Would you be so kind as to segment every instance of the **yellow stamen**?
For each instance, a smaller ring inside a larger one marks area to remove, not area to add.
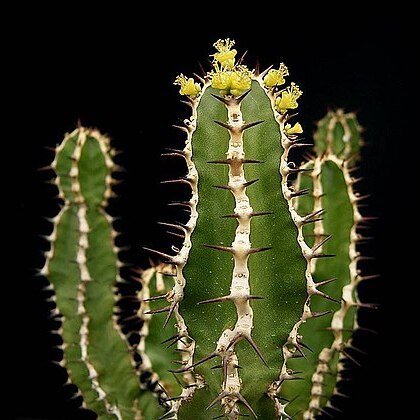
[[[302,95],[302,91],[299,88],[295,83],[291,83],[291,86],[282,91],[280,95],[276,100],[276,108],[281,114],[285,113],[289,109],[294,109],[298,107],[297,99]]]
[[[264,79],[264,83],[267,87],[271,88],[275,86],[281,85],[285,83],[285,81],[284,77],[288,75],[289,75],[288,69],[285,65],[284,63],[281,63],[278,70],[276,69],[271,69],[267,74]]]
[[[201,92],[201,88],[200,84],[195,82],[193,78],[188,78],[188,79],[182,74],[181,74],[174,80],[174,85],[179,85],[180,87],[179,93],[182,95],[190,96],[190,97],[194,98]]]

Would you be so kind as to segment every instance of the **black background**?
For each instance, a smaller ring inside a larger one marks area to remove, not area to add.
[[[387,318],[389,311],[386,289],[393,268],[388,244],[393,212],[383,179],[391,157],[391,142],[402,135],[401,124],[397,123],[404,85],[399,64],[404,61],[404,39],[399,18],[378,14],[365,16],[353,13],[346,20],[342,11],[314,19],[310,25],[301,22],[297,11],[273,18],[268,7],[263,18],[273,21],[265,26],[244,23],[228,24],[222,17],[212,26],[201,22],[198,15],[190,8],[174,11],[174,22],[169,24],[159,21],[158,14],[138,16],[132,9],[113,14],[113,10],[105,17],[74,10],[71,15],[49,10],[53,17],[33,15],[28,11],[8,38],[11,73],[5,84],[14,93],[8,107],[13,111],[13,144],[20,157],[18,171],[12,175],[18,178],[18,197],[15,201],[20,221],[18,235],[23,257],[18,264],[18,300],[20,309],[14,318],[17,334],[13,352],[16,357],[16,384],[13,390],[12,416],[42,419],[82,419],[90,416],[77,409],[77,401],[69,400],[71,389],[61,386],[66,377],[61,369],[49,362],[56,356],[51,347],[55,340],[49,332],[55,325],[47,319],[49,307],[39,289],[47,283],[33,274],[43,263],[42,251],[48,247],[38,234],[48,234],[51,228],[43,216],[54,216],[57,211],[54,188],[43,183],[51,174],[38,172],[37,168],[47,165],[54,155],[43,146],[53,147],[67,131],[73,130],[80,119],[82,125],[98,127],[113,138],[115,147],[125,152],[119,159],[128,171],[117,190],[122,195],[111,207],[111,212],[123,217],[116,227],[124,232],[123,242],[132,247],[124,259],[142,266],[147,265],[147,258],[140,249],[144,245],[169,249],[169,240],[161,237],[162,231],[155,222],[168,219],[165,194],[175,194],[158,183],[171,177],[180,168],[161,160],[160,154],[165,146],[181,145],[182,139],[170,126],[188,115],[172,83],[176,74],[199,72],[198,60],[208,69],[207,57],[215,40],[229,36],[237,40],[238,51],[249,50],[247,63],[252,67],[258,56],[262,67],[283,61],[288,65],[292,77],[304,91],[299,107],[300,121],[308,134],[313,128],[313,122],[322,117],[328,108],[340,106],[357,111],[361,124],[366,128],[361,173],[365,177],[360,191],[373,193],[365,213],[379,218],[372,225],[372,234],[376,239],[363,250],[377,259],[366,264],[366,272],[383,274],[381,279],[372,281],[363,287],[362,294],[365,301],[382,303],[374,314],[362,313],[362,320],[380,332],[378,336],[360,336],[365,342],[359,345],[370,352],[367,356],[360,356],[362,367],[354,370],[355,382],[347,389],[353,399],[341,405],[345,413],[335,418],[380,418],[390,413],[383,399],[388,385],[389,366],[386,362]],[[153,23],[153,31],[143,27],[145,21]],[[158,40],[164,32],[164,42]]]

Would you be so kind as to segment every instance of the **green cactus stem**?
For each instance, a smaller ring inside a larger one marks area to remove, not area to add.
[[[317,311],[330,311],[332,316],[317,319],[312,325],[308,324],[301,327],[301,333],[307,337],[307,343],[312,351],[307,354],[306,360],[292,361],[293,368],[301,371],[305,380],[285,387],[283,397],[288,398],[299,395],[290,405],[290,409],[303,412],[303,419],[310,419],[321,413],[325,413],[325,408],[335,410],[333,396],[344,397],[339,388],[344,364],[349,362],[357,364],[357,350],[350,341],[353,330],[357,325],[356,308],[372,306],[360,302],[357,297],[357,285],[363,279],[358,268],[358,261],[362,258],[357,250],[357,243],[364,238],[356,229],[365,220],[359,212],[357,204],[364,198],[353,190],[357,180],[352,175],[359,156],[361,129],[354,114],[346,114],[341,110],[330,112],[319,124],[314,137],[316,154],[304,165],[312,170],[299,179],[300,188],[311,188],[312,196],[299,199],[299,210],[304,213],[310,208],[321,216],[304,234],[317,244],[328,238],[332,239],[323,243],[321,249],[325,254],[335,253],[335,258],[318,260],[311,266],[315,279],[330,279],[321,286],[324,293],[331,297],[331,301],[321,300],[315,301],[311,304]],[[313,331],[320,331],[317,336]]]
[[[55,181],[64,204],[60,212],[53,220],[53,230],[50,236],[51,245],[42,272],[49,280],[55,292],[56,313],[61,315],[62,323],[59,332],[63,339],[62,349],[64,355],[61,365],[66,367],[71,382],[77,386],[83,398],[84,407],[92,410],[102,419],[141,419],[141,405],[153,400],[150,395],[140,390],[138,378],[132,364],[127,345],[116,323],[114,312],[115,299],[113,289],[119,277],[118,248],[114,245],[115,232],[112,227],[112,218],[104,211],[108,200],[112,195],[112,174],[114,167],[109,139],[96,131],[80,127],[66,137],[57,148],[52,167],[57,175]]]
[[[186,205],[191,208],[191,218],[186,226],[172,226],[185,234],[183,248],[174,256],[151,250],[175,266],[177,274],[173,291],[167,296],[169,305],[151,311],[156,315],[163,311],[168,312],[163,325],[169,324],[173,313],[179,336],[178,346],[183,367],[174,371],[184,383],[184,391],[175,397],[176,401],[166,418],[204,418],[208,408],[216,413],[234,419],[244,413],[264,418],[287,417],[287,401],[281,397],[285,384],[297,382],[298,376],[291,367],[293,359],[306,356],[306,339],[301,332],[302,324],[309,325],[327,312],[311,309],[311,300],[331,300],[330,296],[319,289],[312,277],[314,260],[328,256],[319,250],[325,241],[317,241],[310,247],[305,241],[303,230],[306,225],[315,223],[318,212],[312,210],[305,215],[299,215],[295,208],[296,198],[304,194],[307,190],[296,190],[289,178],[305,169],[289,161],[290,149],[302,146],[296,135],[303,131],[299,123],[290,124],[289,109],[296,109],[301,90],[293,83],[286,89],[279,90],[289,72],[283,63],[278,70],[269,70],[260,75],[249,71],[244,65],[236,65],[230,40],[215,43],[219,52],[214,55],[214,69],[200,85],[182,75],[175,82],[181,86],[180,93],[188,97],[194,113],[182,129],[187,133],[186,148],[171,153],[186,160],[188,171],[187,177],[176,181],[190,184],[193,198]],[[311,328],[308,334],[319,335]]]

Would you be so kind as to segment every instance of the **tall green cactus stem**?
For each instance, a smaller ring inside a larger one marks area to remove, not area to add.
[[[294,401],[291,408],[304,410],[303,419],[311,419],[321,412],[325,412],[324,407],[334,408],[333,400],[328,400],[332,395],[343,396],[336,387],[342,377],[341,373],[344,359],[357,363],[356,359],[351,353],[352,349],[358,351],[349,341],[356,317],[355,307],[371,306],[359,302],[357,298],[357,284],[363,279],[357,266],[361,257],[356,248],[357,242],[362,239],[356,228],[364,219],[358,210],[357,203],[364,198],[354,191],[354,184],[358,181],[350,175],[354,170],[354,163],[359,159],[360,137],[361,130],[354,114],[346,114],[341,110],[331,112],[318,123],[318,129],[315,135],[315,150],[317,154],[310,159],[305,166],[312,169],[309,178],[302,177],[299,181],[300,187],[312,187],[312,197],[299,198],[299,211],[306,212],[312,205],[314,211],[322,212],[322,220],[317,221],[311,230],[305,232],[306,237],[312,234],[316,243],[333,235],[332,240],[321,245],[325,253],[335,252],[335,258],[328,260],[319,260],[312,267],[315,279],[337,276],[323,286],[323,291],[335,297],[340,306],[333,302],[314,302],[318,310],[330,310],[333,314],[332,318],[319,319],[312,325],[303,326],[301,330],[304,335],[309,336],[307,343],[314,352],[307,355],[307,360],[295,362],[294,368],[302,370],[306,380],[290,389],[285,389],[286,395],[298,392],[300,397]],[[319,337],[311,336],[309,331],[315,328],[325,333]]]
[[[142,404],[146,404],[152,397],[142,392],[128,352],[128,348],[117,325],[114,314],[115,301],[113,289],[119,276],[118,248],[114,244],[115,232],[112,227],[112,219],[105,211],[107,201],[112,195],[112,172],[115,168],[108,138],[96,131],[80,127],[66,137],[57,148],[52,167],[57,175],[55,181],[64,204],[60,212],[53,220],[54,227],[50,239],[51,243],[42,272],[48,279],[55,290],[56,312],[62,315],[62,325],[59,331],[63,339],[63,358],[61,365],[66,367],[70,379],[80,390],[84,406],[96,412],[101,419],[142,419],[140,409]]]
[[[325,298],[312,279],[311,260],[324,256],[318,252],[319,244],[309,247],[303,238],[303,226],[314,221],[316,213],[300,216],[295,210],[293,199],[305,192],[292,189],[289,177],[301,171],[288,157],[290,150],[300,145],[296,135],[303,131],[298,123],[291,127],[287,110],[296,108],[301,92],[293,82],[287,89],[278,90],[288,72],[283,64],[276,70],[269,70],[260,75],[253,74],[243,65],[236,65],[230,40],[215,43],[219,51],[215,56],[214,69],[203,82],[203,87],[182,75],[176,80],[182,94],[188,96],[193,108],[193,115],[184,128],[188,135],[186,149],[172,153],[186,157],[189,172],[193,166],[195,172],[180,181],[190,183],[194,192],[192,217],[194,225],[184,230],[188,255],[181,250],[175,257],[154,250],[177,268],[177,282],[184,285],[178,302],[175,298],[177,284],[168,298],[170,305],[152,313],[179,311],[188,330],[188,337],[178,325],[179,335],[190,340],[186,345],[179,341],[178,346],[184,355],[184,366],[174,372],[182,374],[187,386],[201,388],[204,379],[210,391],[197,389],[191,401],[192,394],[178,396],[179,418],[203,418],[205,411],[220,401],[224,416],[233,420],[241,415],[242,406],[252,414],[267,418],[286,415],[287,402],[279,398],[283,383],[297,379],[295,373],[288,366],[289,360],[304,354],[304,344],[298,330],[301,324],[322,314],[311,311],[310,298],[315,295]],[[220,357],[222,376],[205,362]],[[233,205],[227,194],[219,190],[230,190],[234,199]],[[257,299],[255,310],[249,301]],[[252,204],[262,208],[254,211]],[[259,246],[251,247],[251,240]],[[192,371],[196,379],[192,383]],[[223,252],[215,255],[214,250]]]

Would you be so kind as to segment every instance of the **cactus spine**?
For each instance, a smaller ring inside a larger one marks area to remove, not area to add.
[[[130,334],[125,338],[114,319],[114,287],[118,278],[118,262],[111,219],[104,210],[111,193],[113,164],[108,140],[97,132],[80,128],[66,138],[58,148],[53,165],[64,206],[54,221],[51,246],[43,272],[55,288],[58,312],[63,316],[64,361],[71,379],[79,388],[87,407],[96,412],[100,418],[201,419],[216,416],[234,420],[243,415],[265,418],[311,418],[334,409],[334,396],[341,396],[339,386],[349,360],[357,363],[350,333],[357,327],[356,308],[373,306],[357,300],[357,284],[363,280],[358,265],[361,258],[356,248],[361,237],[356,228],[365,221],[356,205],[362,198],[354,192],[353,165],[360,148],[360,129],[353,114],[332,111],[320,122],[315,138],[314,156],[300,166],[290,159],[291,150],[306,146],[299,137],[303,130],[300,124],[292,121],[302,92],[294,82],[283,89],[289,71],[284,64],[261,73],[249,70],[236,56],[233,40],[216,41],[212,70],[198,82],[181,74],[175,80],[193,113],[179,128],[186,134],[185,147],[181,150],[169,149],[166,156],[184,159],[187,176],[163,182],[186,184],[191,188],[189,201],[172,203],[186,208],[190,212],[187,224],[161,222],[171,233],[182,237],[182,247],[171,254],[147,248],[160,261],[157,265],[140,273],[139,308],[136,315],[141,321],[138,340],[132,343]]]

